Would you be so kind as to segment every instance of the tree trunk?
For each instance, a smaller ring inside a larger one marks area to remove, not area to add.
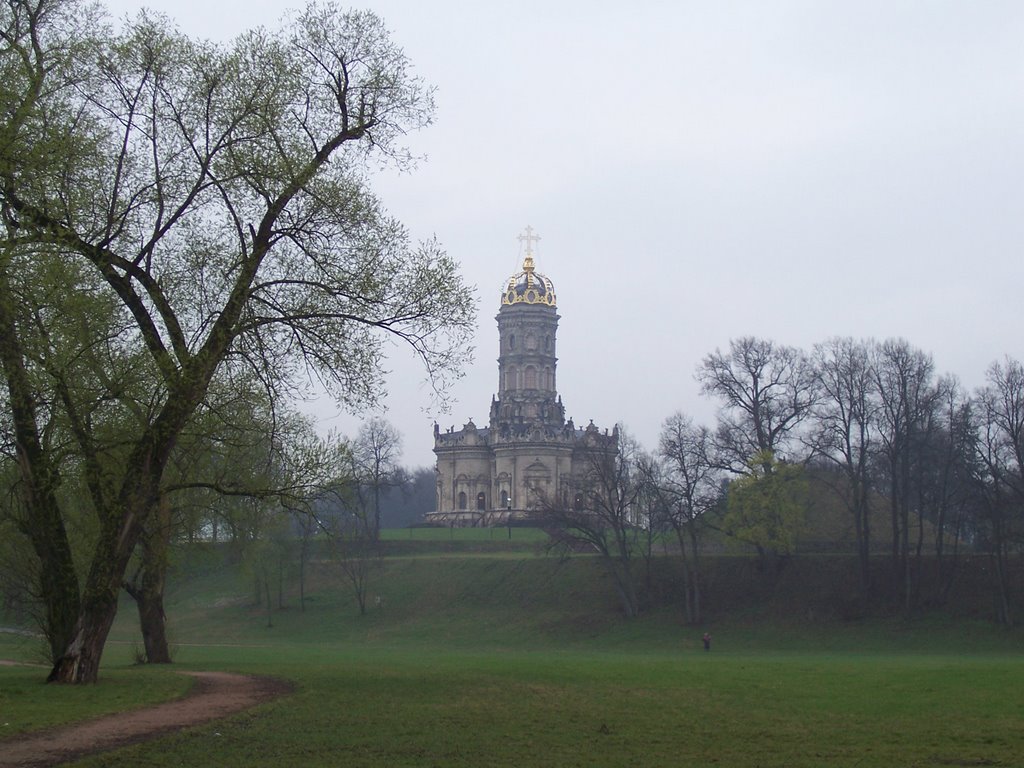
[[[50,661],[56,661],[73,639],[80,610],[79,582],[60,512],[55,500],[37,499],[37,503],[29,506],[29,515],[33,518],[22,527],[29,528],[29,537],[40,563],[39,576],[40,590],[45,612],[45,624],[43,628],[50,650]]]
[[[689,521],[688,526],[692,551],[690,574],[690,581],[692,597],[693,615],[693,623],[696,624],[702,621],[702,600],[699,544],[695,521]]]
[[[305,608],[305,575],[309,546],[309,537],[304,527],[303,532],[303,537],[301,542],[299,564],[299,586],[300,612],[304,612]]]
[[[953,524],[953,538],[951,544],[951,551],[946,559],[949,560],[948,567],[945,567],[941,575],[942,579],[941,590],[941,599],[944,604],[948,600],[948,596],[954,582],[958,568],[959,562],[959,547],[963,523],[962,522],[962,510],[958,507]]]
[[[612,577],[623,608],[624,613],[627,618],[633,618],[639,615],[639,606],[635,587],[631,570],[627,561],[616,562],[611,556],[603,556],[604,561],[609,572]]]
[[[997,622],[1007,627],[1013,626],[1012,611],[1011,613],[1005,571],[1005,564],[1000,550],[995,556],[996,586],[996,600]]]
[[[278,609],[284,609],[284,599],[283,595],[284,591],[284,574],[285,568],[284,555],[280,553],[278,557],[277,581]]]
[[[994,547],[993,556],[996,581],[995,588],[997,622],[1007,627],[1013,626],[1013,619],[1010,604],[1006,570],[1004,542],[1004,532],[1001,518],[997,517],[993,529]]]
[[[944,591],[943,587],[945,574],[945,565],[944,558],[948,507],[945,492],[938,506],[936,525],[936,548],[935,567],[937,599],[941,602],[943,599]]]
[[[144,589],[136,599],[146,659],[147,664],[168,664],[172,663],[166,631],[166,617],[163,606],[163,590],[150,592]]]
[[[898,575],[899,549],[899,533],[900,529],[899,522],[899,492],[897,483],[894,477],[890,484],[890,507],[891,529],[891,556],[894,573]],[[891,470],[895,473],[897,467],[894,465]]]
[[[66,683],[96,683],[103,648],[117,612],[119,595],[130,558],[141,535],[148,516],[158,505],[159,496],[156,492],[163,467],[161,452],[152,450],[153,442],[144,441],[125,468],[125,483],[113,508],[99,511],[102,522],[82,596],[80,612],[74,636],[55,663],[48,680]],[[163,448],[170,449],[171,440]]]
[[[40,595],[45,607],[44,632],[50,647],[50,660],[57,660],[73,638],[80,607],[79,582],[57,495],[60,477],[41,441],[33,388],[25,362],[25,355],[18,333],[15,301],[8,277],[10,265],[4,252],[0,265],[0,370],[4,372],[9,398],[9,416],[12,422],[21,494],[26,513],[18,522],[19,530],[28,537],[40,564],[39,575]]]
[[[121,496],[136,500],[134,504],[123,499],[115,510],[99,510],[104,521],[95,549],[81,599],[79,612],[72,637],[55,660],[48,681],[67,683],[96,683],[104,645],[117,612],[119,594],[129,559],[141,534],[141,525],[146,513],[154,505],[146,491],[151,485],[153,477],[145,477],[143,472],[132,473],[128,471],[134,482]]]
[[[910,614],[912,607],[912,565],[910,555],[909,520],[909,501],[904,497],[901,513],[901,540],[900,553],[903,575],[903,599],[905,613]]]
[[[687,624],[694,624],[694,608],[692,600],[693,595],[691,581],[691,573],[686,545],[686,541],[680,526],[677,523],[674,527],[679,545],[682,565],[682,577],[684,597],[684,613]]]
[[[619,595],[623,610],[626,618],[635,618],[639,613],[635,592],[632,586],[616,576],[615,582],[616,590]]]
[[[855,520],[859,573],[860,589],[863,602],[866,606],[870,602],[871,590],[870,545],[870,510],[867,505],[866,494],[863,489],[859,489],[855,492],[859,495],[855,502],[856,509]]]
[[[685,600],[685,614],[687,623],[692,625],[700,622],[702,618],[699,558],[699,543],[694,521],[686,522],[686,537],[681,526],[677,524],[673,526],[676,532],[681,554],[683,566],[683,581]],[[687,553],[689,546],[690,554]]]
[[[168,505],[162,501],[152,519],[150,527],[142,539],[142,556],[141,581],[137,584],[125,582],[125,589],[136,602],[147,664],[170,664],[171,660],[166,628],[166,616],[163,605],[171,530],[171,511]]]
[[[107,636],[116,614],[117,608],[116,592],[112,595],[99,596],[93,599],[87,598],[80,613],[73,637],[56,660],[46,682],[77,683],[93,683],[97,681],[100,662]]]

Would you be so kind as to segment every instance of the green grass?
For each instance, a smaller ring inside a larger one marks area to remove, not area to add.
[[[684,627],[671,601],[651,610],[640,621],[620,621],[610,586],[593,558],[461,557],[447,555],[389,560],[374,576],[370,613],[362,617],[329,563],[320,563],[311,580],[312,599],[302,612],[291,589],[287,609],[270,615],[248,604],[251,586],[243,570],[190,563],[191,576],[174,578],[168,602],[179,669],[224,669],[289,678],[297,683],[296,693],[229,719],[83,761],[80,765],[365,766],[799,766],[1018,765],[1024,750],[1024,663],[1020,633],[1002,631],[984,622],[924,616],[913,621],[886,619],[843,622],[804,613],[766,615],[755,602],[712,616],[713,651],[700,649],[701,628]],[[130,666],[137,629],[126,605],[113,630],[101,684],[83,690],[42,686],[42,669],[0,667],[0,723],[17,709],[18,728],[43,727],[54,722],[143,704],[142,695],[155,699],[179,695],[188,684],[170,672]],[[0,658],[18,650],[0,634]]]
[[[1024,714],[1024,663],[1014,658],[973,658],[900,655],[884,656],[686,653],[670,654],[535,651],[474,653],[313,646],[268,649],[188,649],[181,660],[193,667],[223,667],[290,677],[300,684],[297,694],[222,722],[86,761],[82,765],[178,765],[265,766],[296,765],[399,766],[580,766],[669,765],[793,766],[1016,765],[1024,745],[1019,725]]]
[[[60,687],[44,684],[47,667],[0,667],[0,739],[16,734],[158,703],[184,695],[193,684],[192,680],[167,670],[128,667],[122,661],[106,668],[101,686]]]
[[[512,542],[533,544],[546,542],[549,536],[541,529],[526,527],[449,528],[445,527],[423,527],[421,528],[391,529],[381,529],[381,539],[386,542],[406,541],[429,542],[451,541],[464,542]]]

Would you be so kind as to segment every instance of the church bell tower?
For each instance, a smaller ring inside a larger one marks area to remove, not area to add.
[[[576,428],[572,419],[567,420],[557,385],[556,341],[559,319],[553,282],[535,269],[534,246],[539,238],[529,226],[519,240],[526,247],[521,269],[502,285],[498,315],[498,388],[492,399],[488,426],[477,426],[470,418],[460,430],[452,426],[444,431],[434,424],[437,506],[427,519],[438,524],[468,526],[509,524],[513,521],[542,520],[547,509],[584,503],[580,484],[597,461],[606,461],[617,452],[618,430],[600,432],[592,422],[585,428]]]
[[[556,387],[556,339],[559,316],[556,307],[556,298],[552,281],[534,268],[533,244],[540,239],[530,227],[518,239],[526,244],[522,271],[509,278],[502,295],[500,308],[496,318],[499,331],[498,384],[497,395],[492,402],[489,427],[505,434],[525,431],[537,426],[561,428],[565,424],[564,410]]]

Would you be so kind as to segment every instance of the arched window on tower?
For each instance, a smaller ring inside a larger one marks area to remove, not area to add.
[[[510,350],[515,348],[515,342],[516,338],[514,333],[509,335],[508,345]]]
[[[525,370],[525,389],[537,389],[537,369],[533,366],[527,366]]]
[[[513,365],[506,370],[506,377],[505,388],[508,390],[515,390],[516,387],[517,370]]]
[[[460,491],[458,495],[458,510],[467,510],[467,496],[464,491]]]

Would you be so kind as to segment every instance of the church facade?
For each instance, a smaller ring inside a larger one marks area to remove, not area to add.
[[[488,425],[479,427],[470,420],[461,429],[442,431],[434,424],[437,489],[436,511],[427,516],[430,522],[459,526],[486,526],[536,518],[546,505],[575,505],[578,509],[584,496],[579,492],[580,480],[597,459],[612,460],[618,449],[618,429],[600,431],[592,422],[585,428],[577,428],[572,419],[565,419],[565,409],[557,389],[556,343],[559,318],[553,282],[534,268],[533,245],[538,239],[529,227],[519,239],[526,244],[522,271],[509,278],[501,295],[497,321],[499,346],[497,394],[492,398]]]

